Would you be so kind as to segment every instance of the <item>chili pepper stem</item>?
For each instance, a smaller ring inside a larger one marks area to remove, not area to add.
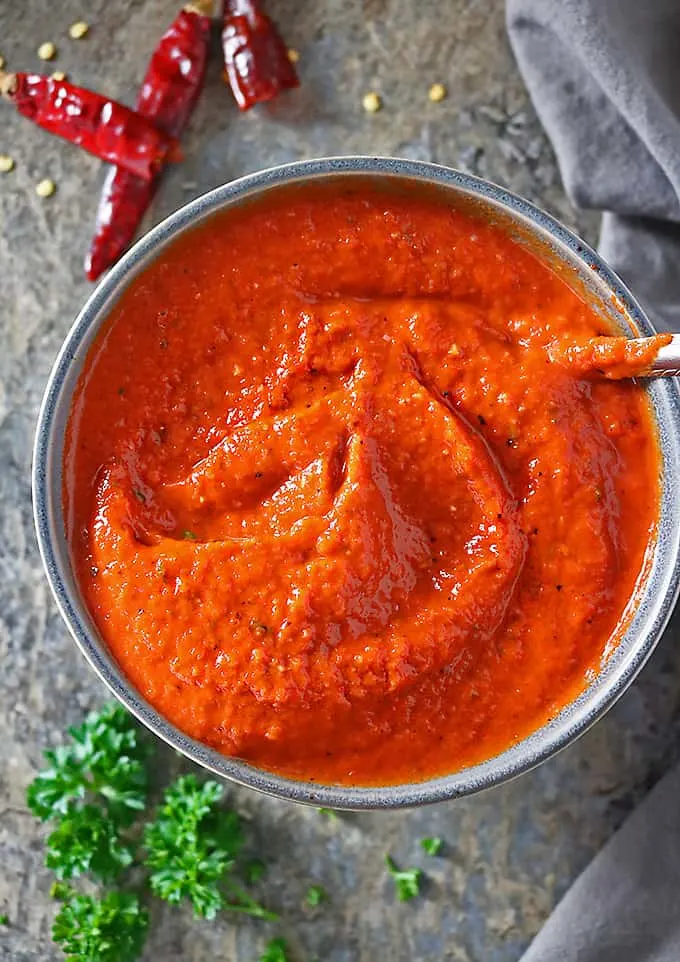
[[[193,0],[185,5],[184,10],[189,13],[197,13],[199,16],[212,17],[213,9],[213,0]]]

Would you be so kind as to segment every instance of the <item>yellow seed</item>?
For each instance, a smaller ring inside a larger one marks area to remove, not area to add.
[[[0,57],[0,70],[2,70],[4,68],[5,64],[5,59],[1,54]]]
[[[38,58],[44,61],[50,61],[55,57],[57,52],[56,47],[52,42],[48,41],[40,45],[37,51]]]
[[[88,33],[89,27],[87,23],[83,21],[79,21],[72,24],[69,28],[69,34],[71,38],[76,40],[81,39]]]
[[[288,50],[288,57],[291,63],[297,63],[300,58],[299,52],[295,49],[292,48]]]
[[[52,73],[51,77],[54,81],[58,82],[62,82],[66,80],[66,74],[61,71],[56,71]]]
[[[15,165],[13,158],[8,155],[1,154],[0,157],[0,173],[9,173],[14,169]]]
[[[363,109],[368,113],[376,113],[382,108],[382,99],[376,92],[372,91],[365,94],[362,100]]]
[[[44,199],[48,198],[54,194],[56,190],[56,184],[50,179],[44,179],[35,186],[36,193],[39,197]]]
[[[447,95],[447,89],[442,83],[435,83],[430,87],[428,95],[431,102],[438,103],[445,99]]]

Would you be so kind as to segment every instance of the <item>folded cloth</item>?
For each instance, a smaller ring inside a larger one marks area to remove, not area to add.
[[[538,114],[554,146],[566,190],[575,205],[605,211],[599,247],[602,255],[633,291],[658,328],[680,330],[680,0],[506,0],[510,41]]]
[[[680,962],[680,767],[676,767],[659,782],[577,880],[559,904],[522,958],[521,962]]]
[[[576,205],[604,211],[599,250],[632,290],[658,328],[680,331],[680,0],[507,0],[508,29],[513,49],[537,111],[554,146],[566,190]],[[680,962],[680,771],[680,767],[665,776],[573,885],[523,957],[522,962]]]

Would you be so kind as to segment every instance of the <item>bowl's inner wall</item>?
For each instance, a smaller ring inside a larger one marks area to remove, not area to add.
[[[620,694],[648,657],[670,613],[677,588],[674,566],[680,535],[679,501],[680,443],[674,424],[680,423],[680,402],[674,385],[650,381],[647,389],[657,426],[662,456],[662,497],[658,541],[650,549],[649,564],[638,593],[638,604],[614,653],[585,691],[546,725],[495,758],[453,774],[414,785],[368,789],[298,783],[259,770],[239,760],[225,757],[185,736],[162,718],[133,690],[108,652],[84,603],[72,569],[62,506],[62,466],[65,434],[72,396],[90,350],[102,335],[111,310],[124,291],[181,233],[193,229],[216,213],[245,205],[266,205],[283,193],[370,188],[390,194],[414,193],[494,223],[526,246],[597,310],[609,328],[628,334],[651,333],[651,327],[625,290],[587,246],[532,206],[493,186],[442,167],[407,162],[383,161],[414,170],[408,176],[381,169],[379,174],[345,167],[339,158],[337,171],[325,169],[334,161],[320,161],[274,169],[217,190],[182,209],[141,240],[94,293],[77,320],[56,363],[43,404],[38,430],[34,471],[35,511],[41,550],[57,602],[77,642],[97,672],[129,709],[157,734],[207,768],[255,788],[305,802],[349,808],[397,807],[470,793],[518,774],[557,751],[589,726]]]

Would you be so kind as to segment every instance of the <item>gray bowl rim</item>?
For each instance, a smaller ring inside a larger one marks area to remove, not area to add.
[[[81,652],[111,692],[139,721],[170,746],[214,774],[266,794],[306,804],[344,810],[379,810],[424,805],[469,795],[500,784],[534,768],[577,739],[616,702],[648,660],[670,617],[680,588],[680,432],[680,392],[673,380],[651,382],[648,388],[656,418],[663,463],[663,476],[659,530],[647,579],[627,629],[605,666],[581,695],[540,728],[495,757],[452,774],[412,783],[379,787],[356,787],[300,781],[262,770],[238,758],[225,756],[184,734],[161,715],[133,688],[108,652],[82,602],[71,571],[61,505],[63,434],[75,382],[94,336],[123,290],[176,235],[222,209],[273,188],[344,175],[366,175],[434,184],[489,202],[543,237],[587,284],[596,275],[603,293],[615,296],[640,333],[651,334],[654,329],[630,292],[596,252],[552,216],[503,187],[449,167],[405,159],[370,156],[346,156],[296,162],[255,172],[219,187],[186,204],[142,237],[97,286],[76,318],[51,370],[39,414],[35,439],[32,479],[34,518],[41,557],[57,606]]]

